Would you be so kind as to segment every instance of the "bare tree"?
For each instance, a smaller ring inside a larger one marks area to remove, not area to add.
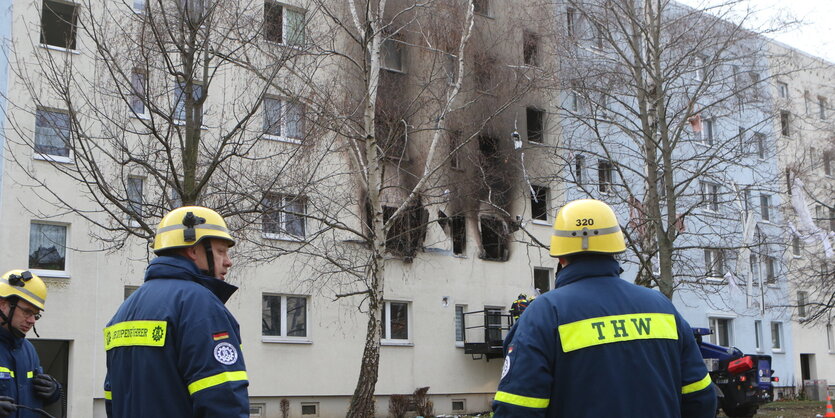
[[[716,285],[751,278],[746,272],[750,251],[780,254],[779,227],[757,226],[755,222],[775,215],[769,197],[776,194],[777,164],[762,164],[761,158],[775,162],[771,83],[775,76],[768,67],[769,51],[761,34],[744,28],[731,2],[709,9],[693,9],[665,1],[571,1],[557,5],[556,55],[562,63],[556,73],[562,86],[561,112],[564,140],[553,153],[559,162],[561,178],[576,186],[576,195],[606,199],[631,215],[628,224],[628,251],[637,264],[639,284],[657,288],[670,299],[677,288],[698,289],[700,294],[715,293]],[[758,196],[763,205],[751,204]]]

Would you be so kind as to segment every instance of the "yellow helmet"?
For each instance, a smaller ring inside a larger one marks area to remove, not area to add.
[[[205,238],[216,238],[228,241],[230,246],[236,243],[229,233],[225,220],[215,211],[201,206],[184,206],[173,210],[164,216],[157,228],[152,249],[157,254],[164,250],[190,247],[200,242]]]
[[[583,199],[569,202],[558,211],[554,224],[554,232],[551,239],[550,256],[557,257],[581,253],[595,253],[614,254],[623,252],[626,248],[624,237],[612,208],[605,203],[594,199]]]
[[[47,288],[41,278],[27,270],[12,270],[5,273],[0,280],[0,297],[5,298],[16,296],[28,302],[39,309],[44,310],[45,303],[47,295]]]

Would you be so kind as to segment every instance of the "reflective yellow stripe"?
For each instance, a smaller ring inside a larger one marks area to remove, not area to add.
[[[32,378],[34,375],[33,371],[28,371],[27,374],[27,378]]]
[[[107,400],[112,400],[112,395],[111,391],[104,391],[104,398]]]
[[[682,387],[682,394],[686,394],[699,391],[706,388],[711,384],[711,379],[708,373],[704,378],[697,382],[686,385]]]
[[[116,347],[129,346],[141,346],[162,347],[165,343],[167,325],[167,321],[153,321],[143,320],[141,321],[129,321],[118,323],[104,329],[105,345],[105,349],[109,350]]]
[[[233,372],[224,372],[195,381],[188,385],[189,394],[193,394],[201,390],[218,385],[226,382],[248,380],[246,371],[235,371]]]
[[[15,372],[5,367],[0,367],[0,373],[5,372],[5,373],[9,373],[11,377],[15,377]]]
[[[563,351],[567,352],[604,344],[644,339],[679,339],[674,314],[650,313],[640,313],[599,317],[574,322],[558,326]]]
[[[514,405],[532,408],[547,408],[551,400],[547,398],[535,398],[522,396],[500,391],[497,391],[494,400]]]

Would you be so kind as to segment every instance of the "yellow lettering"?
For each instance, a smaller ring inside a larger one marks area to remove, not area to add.
[[[634,314],[616,315],[592,318],[561,325],[558,328],[562,347],[564,352],[568,352],[602,344],[615,343],[645,339],[678,339],[678,332],[674,315],[663,313],[640,313]],[[628,327],[634,329],[633,333],[628,333]],[[606,325],[608,321],[612,326],[607,329]],[[650,322],[654,325],[650,328]]]

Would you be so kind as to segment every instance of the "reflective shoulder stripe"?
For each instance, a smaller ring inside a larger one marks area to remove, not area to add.
[[[104,391],[104,398],[107,400],[112,400],[112,395],[111,391]]]
[[[704,378],[699,381],[686,385],[682,386],[682,394],[686,394],[696,392],[706,388],[711,384],[711,379],[708,373]]]
[[[532,408],[547,408],[551,400],[547,398],[538,398],[521,396],[502,391],[498,391],[493,399],[497,401],[514,405]]]
[[[33,378],[34,374],[34,372],[32,371],[28,371],[27,374],[27,378]]]
[[[141,320],[137,321],[127,321],[118,323],[104,329],[105,347],[106,351],[116,347],[129,346],[143,346],[160,347],[164,347],[167,327],[167,321],[162,321]]]
[[[11,377],[15,377],[15,372],[5,367],[0,367],[0,373],[8,373]]]
[[[674,314],[658,313],[638,313],[591,318],[558,326],[563,351],[567,352],[604,344],[646,339],[678,339],[678,333]]]
[[[216,386],[226,382],[247,380],[248,379],[246,371],[235,371],[231,372],[224,372],[195,381],[188,385],[188,390],[191,395],[201,390]]]

